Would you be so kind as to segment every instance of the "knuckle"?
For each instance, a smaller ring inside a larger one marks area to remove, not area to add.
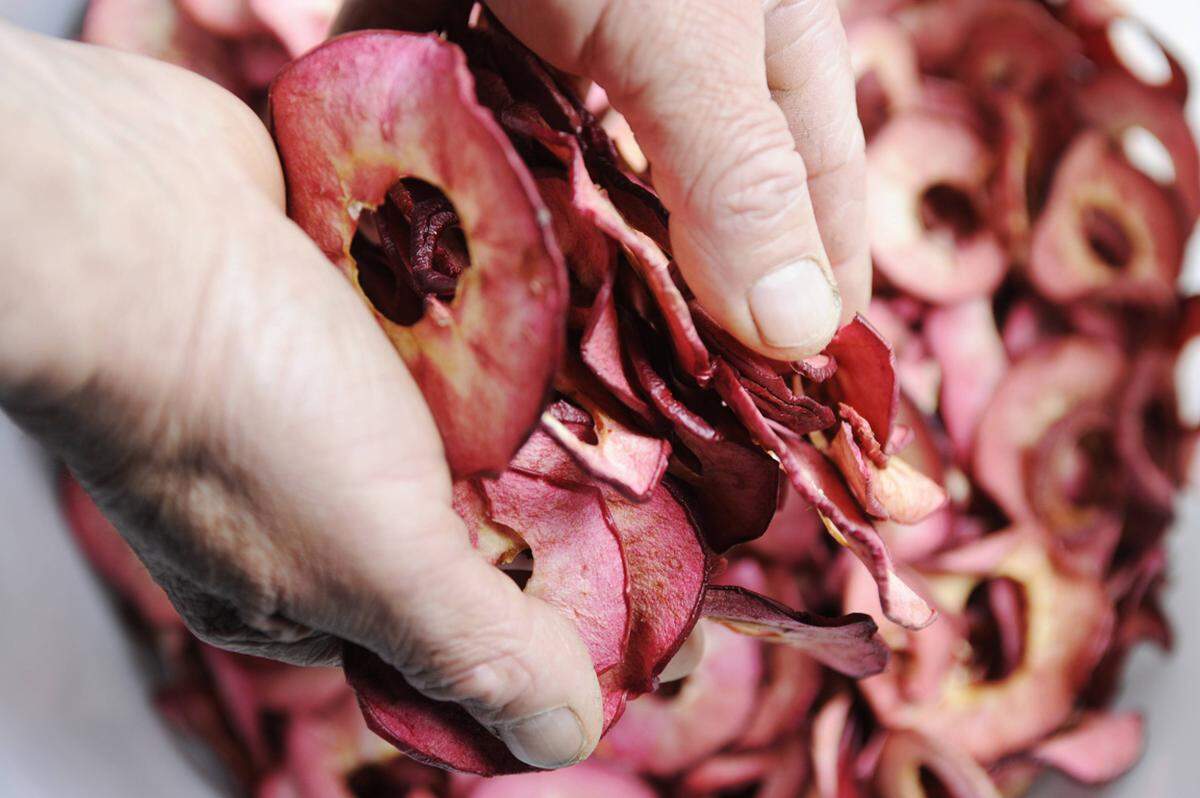
[[[503,717],[508,707],[529,694],[534,689],[536,682],[530,663],[522,654],[520,645],[514,642],[500,642],[498,648],[495,640],[492,644],[465,643],[442,655],[431,659],[427,665],[404,670],[412,685],[434,699],[453,701],[464,705],[482,718]]]
[[[721,157],[710,160],[690,188],[688,196],[688,206],[711,220],[718,226],[735,225],[740,229],[749,224],[757,227],[774,225],[789,214],[795,203],[807,190],[807,173],[803,161],[793,150],[791,140],[783,127],[774,120],[760,121],[746,119],[734,121],[730,128],[729,145]]]

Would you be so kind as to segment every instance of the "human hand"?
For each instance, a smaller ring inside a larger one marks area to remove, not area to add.
[[[271,139],[251,111],[221,89],[186,72],[140,58],[27,35],[0,25],[0,149],[0,313],[0,406],[65,459],[109,514],[196,634],[221,647],[305,664],[336,662],[344,639],[369,648],[400,670],[415,687],[436,698],[460,701],[528,763],[549,767],[567,764],[592,751],[601,726],[600,694],[591,661],[571,622],[474,555],[462,523],[451,507],[449,474],[429,411],[402,362],[355,292],[282,210],[283,184]]]
[[[707,311],[745,344],[769,356],[789,361],[821,350],[841,322],[864,309],[870,295],[870,264],[866,232],[864,139],[855,106],[853,74],[835,0],[488,0],[487,7],[526,45],[559,68],[596,81],[626,117],[653,167],[654,185],[671,214],[670,231],[673,254],[689,286]],[[459,0],[348,0],[334,29],[341,30],[386,25],[415,29],[435,24],[438,10]]]

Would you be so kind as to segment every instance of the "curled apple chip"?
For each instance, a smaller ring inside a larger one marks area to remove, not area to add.
[[[1008,263],[998,237],[982,221],[988,217],[985,190],[992,158],[984,143],[969,126],[943,115],[915,111],[897,116],[883,127],[868,146],[868,220],[875,264],[890,283],[918,298],[937,303],[955,302],[992,293],[1005,275]]]
[[[1163,304],[1173,300],[1180,259],[1180,239],[1175,214],[1161,188],[1115,153],[1101,135],[1087,132],[1076,138],[1057,169],[1046,208],[1034,227],[1028,272],[1041,293],[1056,303],[1088,296],[1133,303]]]
[[[659,483],[667,468],[671,445],[662,438],[639,433],[588,400],[584,394],[575,393],[578,400],[589,405],[581,423],[561,418],[561,408],[570,407],[561,401],[542,414],[541,428],[588,473],[618,488],[635,500],[645,500]],[[584,438],[595,438],[593,442]]]
[[[887,648],[875,637],[876,625],[867,615],[857,614],[836,618],[825,618],[793,610],[775,600],[738,586],[711,585],[705,593],[703,615],[743,634],[795,647],[826,665],[855,678],[873,675],[883,669],[887,661]]]
[[[848,422],[841,421],[827,449],[829,456],[838,467],[855,497],[866,512],[879,519],[890,519],[901,524],[913,524],[925,519],[947,502],[946,493],[937,483],[899,457],[884,455],[875,460],[861,448]]]
[[[1090,124],[1107,134],[1115,142],[1126,145],[1130,132],[1140,130],[1151,135],[1169,156],[1170,168],[1163,175],[1154,175],[1173,192],[1186,227],[1190,227],[1200,215],[1200,158],[1195,137],[1188,125],[1182,105],[1143,87],[1117,73],[1103,72],[1081,89],[1077,101],[1081,116]]]
[[[288,66],[274,82],[271,93],[271,119],[288,186],[289,214],[363,295],[419,385],[438,424],[451,468],[456,477],[501,471],[538,421],[564,346],[567,279],[561,256],[549,230],[549,217],[531,177],[490,113],[476,101],[463,54],[436,36],[364,31],[335,39]],[[450,302],[430,293],[420,298],[423,313],[415,323],[398,323],[371,302],[361,283],[359,263],[350,250],[363,212],[384,205],[389,191],[404,178],[416,178],[441,190],[453,205],[470,257],[470,267],[459,275]],[[489,424],[479,425],[479,407],[488,406]]]

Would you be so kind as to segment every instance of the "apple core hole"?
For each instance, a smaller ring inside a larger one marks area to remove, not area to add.
[[[890,104],[884,84],[875,69],[869,69],[856,81],[856,100],[858,113],[865,135],[869,138],[883,126],[890,114]]]
[[[934,770],[926,765],[920,765],[918,772],[918,779],[924,798],[953,798],[953,794]]]
[[[410,177],[397,181],[377,209],[362,211],[350,251],[357,264],[360,288],[380,314],[399,325],[411,326],[420,321],[430,301],[449,303],[453,301],[461,275],[470,265],[469,253],[456,209],[442,191],[429,183]]]
[[[1128,265],[1133,255],[1133,246],[1120,221],[1113,215],[1105,210],[1093,206],[1085,209],[1082,215],[1081,224],[1090,250],[1105,265],[1118,271]]]
[[[527,549],[519,554],[512,560],[499,566],[504,573],[523,590],[532,576],[535,568],[535,563],[532,551]]]
[[[1176,178],[1174,161],[1170,153],[1160,139],[1144,127],[1134,126],[1124,132],[1121,138],[1121,145],[1126,158],[1135,168],[1161,185],[1173,185]]]
[[[968,624],[968,640],[972,651],[971,667],[981,681],[993,682],[1005,679],[1018,668],[1024,658],[1027,603],[1024,588],[1020,583],[1006,577],[981,581],[973,590],[968,599],[965,616]]]
[[[921,195],[920,206],[920,218],[926,230],[933,232],[946,231],[956,240],[962,240],[968,238],[980,228],[981,222],[979,214],[971,197],[960,188],[946,183],[939,183],[931,186]]]

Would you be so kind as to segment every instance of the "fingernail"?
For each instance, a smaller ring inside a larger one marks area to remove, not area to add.
[[[812,259],[804,259],[761,277],[749,290],[748,301],[750,310],[761,338],[768,345],[785,348],[820,345],[822,336],[833,334],[840,316],[840,297],[818,262]]]
[[[521,720],[501,725],[496,728],[496,734],[517,758],[534,767],[549,769],[562,767],[576,762],[582,756],[586,742],[583,727],[577,715],[568,707],[559,707],[542,712]]]

